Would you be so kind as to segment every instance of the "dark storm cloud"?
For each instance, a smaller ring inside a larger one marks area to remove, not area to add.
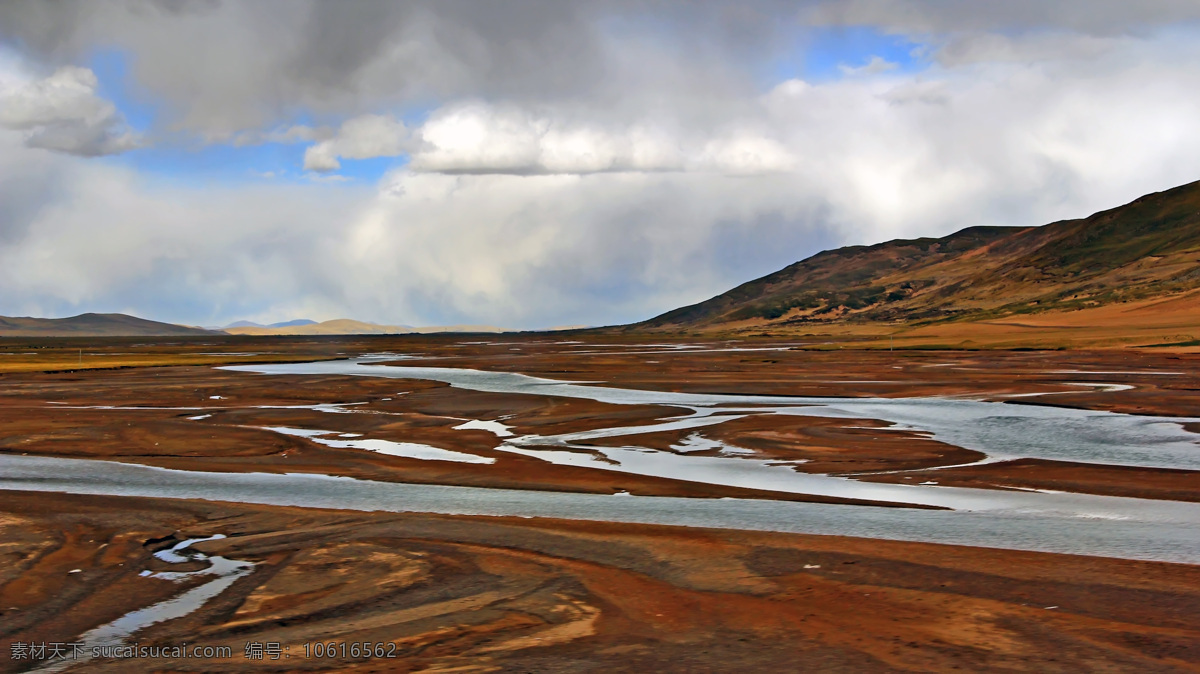
[[[812,22],[851,25],[878,25],[895,31],[942,32],[1026,29],[1070,30],[1103,35],[1119,34],[1182,21],[1200,21],[1200,4],[1192,0],[1045,0],[836,0],[817,3],[805,17]]]
[[[67,0],[60,2],[11,2],[0,5],[0,36],[52,67],[75,64],[99,47],[129,51],[138,83],[169,102],[169,122],[214,138],[272,126],[302,111],[335,116],[350,116],[396,106],[429,105],[465,95],[508,100],[574,101],[590,104],[674,107],[678,99],[687,98],[696,112],[747,90],[747,70],[775,53],[791,49],[799,23],[871,25],[887,31],[947,33],[1009,29],[1067,29],[1112,34],[1176,21],[1200,19],[1200,4],[1190,0],[1096,0],[976,2],[929,0],[854,0],[835,2],[596,2],[549,0],[400,2],[388,1],[320,2],[313,0],[262,0],[241,3],[198,0],[98,2]]]
[[[7,3],[0,7],[0,29],[6,38],[50,65],[76,63],[96,47],[128,50],[137,82],[170,102],[175,123],[218,137],[267,124],[302,109],[331,114],[352,114],[381,106],[433,102],[443,97],[495,94],[537,96],[579,93],[605,78],[591,19],[579,5],[556,2],[481,3],[308,2],[268,1],[247,3],[182,2],[167,3]]]

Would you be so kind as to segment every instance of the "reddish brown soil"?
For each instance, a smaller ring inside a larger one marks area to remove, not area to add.
[[[1200,417],[1200,353],[1122,350],[1068,351],[928,351],[812,350],[813,344],[764,340],[692,342],[708,348],[777,348],[770,351],[669,351],[649,345],[662,339],[629,340],[603,340],[608,346],[517,342],[486,348],[440,344],[422,348],[436,364],[522,372],[533,375],[607,382],[628,388],[767,395],[908,397],[922,395],[963,395],[1018,404],[1050,405],[1169,417]],[[861,473],[955,465],[980,459],[979,453],[945,445],[914,434],[872,431],[872,420],[765,417],[728,422],[698,430],[701,435],[757,451],[760,457],[808,460],[796,469],[808,472]],[[1085,468],[1049,461],[1030,461],[1010,470],[987,467],[955,469],[940,483],[993,488],[1004,486],[1195,501],[1200,499],[1196,472],[1097,466]],[[636,442],[667,450],[692,431],[637,436]],[[940,481],[944,471],[858,479]],[[1103,392],[1080,383],[1131,385],[1131,390]],[[591,442],[621,445],[635,440],[628,437]],[[1200,433],[1200,424],[1185,421],[1183,428]]]
[[[683,412],[672,407],[607,405],[590,401],[472,392],[427,382],[356,377],[271,377],[189,366],[0,374],[0,451],[112,459],[185,469],[330,473],[377,480],[608,493],[622,490],[645,495],[734,496],[811,499],[548,463],[495,449],[499,440],[489,432],[452,430],[466,419],[502,419],[518,433],[560,433],[608,426],[642,424]],[[270,338],[163,344],[103,343],[87,347],[95,359],[198,358],[204,353],[257,353],[255,359],[346,356],[383,350],[425,356],[418,364],[471,367],[658,390],[832,396],[968,395],[1023,404],[1050,404],[1142,414],[1200,418],[1200,354],[1129,351],[919,351],[811,350],[812,344],[763,340],[704,342],[705,349],[768,348],[762,351],[678,351],[656,346],[663,338],[605,337],[574,338],[507,336],[478,340],[446,336],[303,340]],[[756,458],[805,461],[797,469],[811,472],[862,473],[955,465],[979,459],[979,453],[942,444],[917,434],[881,430],[879,421],[759,416],[698,430],[699,434],[757,451]],[[1063,489],[1196,501],[1194,473],[1069,468],[1035,461],[1003,474],[967,472],[946,473],[945,480],[972,480],[974,485]],[[263,430],[260,426],[287,426],[363,434],[371,438],[421,443],[496,459],[491,465],[413,460],[324,445]],[[331,414],[299,409],[253,409],[258,405],[298,405],[331,402],[358,403],[353,414]],[[599,442],[623,444],[633,441],[667,449],[691,432],[626,436]],[[52,404],[197,408],[193,409],[71,410]],[[1100,393],[1074,384],[1083,382],[1128,384],[1133,390]],[[0,339],[0,350],[34,348],[28,344],[6,346]],[[1013,399],[1004,395],[1053,394]]]
[[[1200,353],[1124,350],[1066,351],[997,351],[824,349],[823,345],[795,340],[741,340],[737,341],[673,340],[710,349],[739,348],[772,348],[768,351],[669,351],[645,345],[665,341],[658,338],[588,338],[588,345],[558,345],[549,340],[514,339],[492,346],[426,342],[409,346],[409,353],[428,355],[432,360],[400,363],[520,372],[549,378],[608,382],[616,386],[657,390],[770,395],[910,397],[932,395],[966,395],[997,398],[1009,394],[1054,393],[1047,397],[1017,399],[1021,403],[1040,403],[1142,414],[1200,418]],[[1133,385],[1135,390],[1101,393],[1063,382],[1119,383]]]
[[[1189,501],[1200,501],[1200,471],[1172,470],[1122,466],[1102,466],[1091,464],[1033,459],[1021,459],[981,465],[861,477],[862,480],[897,483],[934,481],[939,485],[994,489],[1015,488],[1091,493],[1129,497]]]
[[[709,436],[730,444],[755,450],[768,458],[784,460],[805,460],[798,469],[813,473],[851,473],[884,470],[903,470],[970,462],[986,458],[983,453],[932,440],[923,434],[907,431],[881,430],[889,424],[870,419],[852,420],[786,416],[772,416],[740,419],[716,427]]]
[[[65,373],[17,373],[0,375],[0,452],[116,460],[180,469],[237,472],[310,472],[385,481],[504,488],[691,497],[738,497],[867,504],[862,500],[787,494],[551,464],[538,459],[493,449],[500,441],[489,431],[453,429],[468,418],[506,419],[516,432],[552,433],[614,425],[645,423],[682,412],[674,407],[624,406],[542,396],[492,394],[454,389],[441,383],[335,376],[273,377],[195,367],[163,367]],[[372,438],[420,443],[495,459],[492,464],[431,461],[384,455],[353,448],[333,448],[305,439],[262,429],[270,425],[363,434]],[[305,409],[257,409],[262,405],[309,405],[323,402],[364,403],[347,407],[353,413],[334,414]],[[112,406],[138,409],[72,409],[79,406]],[[209,419],[188,419],[208,413]]]
[[[1107,671],[1170,672],[1200,671],[1200,567],[875,540],[547,520],[357,513],[184,501],[2,492],[0,507],[0,646],[17,641],[71,641],[84,631],[184,589],[168,581],[141,577],[153,551],[184,538],[224,533],[230,538],[197,545],[207,552],[256,562],[257,569],[190,616],[152,626],[136,636],[141,645],[226,645],[235,655],[226,660],[95,661],[87,671],[242,671],[284,668],[289,671],[620,671],[1014,671],[1047,672]],[[304,659],[304,644],[318,641],[395,643],[394,659]],[[280,643],[291,657],[278,663],[246,661],[243,654],[247,642]],[[20,664],[0,656],[0,671],[18,671]]]
[[[923,434],[905,431],[881,430],[888,427],[887,423],[869,419],[854,420],[780,415],[738,417],[715,425],[701,428],[594,439],[583,443],[604,446],[623,446],[631,444],[667,451],[677,451],[674,447],[694,433],[741,448],[754,450],[754,458],[782,461],[803,461],[795,469],[808,473],[833,474],[915,469],[974,462],[986,457],[983,453],[931,440]],[[693,455],[717,454],[719,450],[688,452]]]
[[[5,657],[13,640],[62,641],[189,587],[137,574],[162,567],[150,554],[182,538],[224,533],[231,538],[199,545],[208,552],[256,562],[257,569],[190,616],[151,627],[136,637],[143,644],[229,645],[232,661],[95,662],[87,671],[631,671],[1200,671],[1200,567],[873,540],[580,522],[324,511],[197,502],[0,491],[0,671],[19,668]],[[180,341],[165,345],[110,341],[88,347],[92,363],[156,363],[164,367],[71,371],[69,345],[0,342],[0,350],[48,347],[20,360],[19,368],[63,371],[0,373],[0,452],[100,458],[198,470],[318,472],[394,481],[649,495],[781,497],[772,494],[563,466],[496,450],[498,439],[488,432],[452,430],[466,419],[501,419],[518,433],[546,434],[653,422],[681,409],[463,391],[428,382],[354,377],[269,377],[183,365],[201,359],[300,359],[383,351],[425,354],[429,365],[465,366],[660,390],[837,396],[968,395],[1000,399],[1009,394],[1056,393],[1015,402],[1200,418],[1200,354],[1120,351],[1069,352],[815,351],[791,342],[710,342],[707,347],[768,346],[786,350],[695,353],[631,346],[663,339],[583,337],[584,345],[555,344],[564,338],[509,336],[471,345],[456,337]],[[1040,488],[1196,501],[1200,489],[1194,472],[1021,461],[941,470],[925,469],[976,460],[978,454],[864,420],[765,416],[731,421],[696,432],[814,472],[913,471],[868,479],[917,480],[991,488]],[[293,426],[420,443],[497,459],[489,465],[412,460],[323,445],[263,430],[261,426]],[[398,657],[390,660],[304,659],[302,645],[318,641],[395,643]],[[257,641],[285,644],[291,657],[281,667],[242,659],[244,644]],[[345,414],[254,406],[361,402]],[[668,449],[691,432],[613,438]],[[1134,390],[1097,394],[1066,382],[1129,383]],[[141,407],[134,410],[63,409],[97,405]],[[267,355],[205,355],[225,351]]]

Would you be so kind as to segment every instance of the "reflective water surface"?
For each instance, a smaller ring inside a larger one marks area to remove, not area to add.
[[[524,393],[593,400],[613,404],[675,405],[695,410],[717,406],[746,406],[752,412],[845,418],[868,418],[889,421],[901,429],[926,431],[939,441],[983,452],[994,458],[1030,458],[1200,470],[1200,447],[1197,435],[1182,429],[1182,423],[1200,419],[1140,416],[1035,405],[983,401],[952,397],[896,398],[834,398],[681,393],[627,389],[546,379],[519,374],[458,368],[415,367],[372,364],[370,359],[323,362],[228,366],[221,369],[268,374],[329,374],[434,380],[464,389],[502,393]],[[738,409],[725,409],[721,412],[737,413]]]
[[[1200,563],[1200,504],[1067,494],[1050,508],[1013,507],[1011,499],[1017,496],[1041,497],[1050,495],[978,490],[981,498],[993,498],[992,507],[978,510],[932,510],[739,499],[699,499],[584,494],[387,483],[316,475],[181,471],[104,461],[25,456],[0,457],[0,488],[74,493],[179,498],[354,510],[541,517],[837,535],[945,543],[1165,561]]]
[[[797,472],[789,462],[766,461],[704,437],[704,427],[747,415],[773,414],[882,419],[901,429],[925,431],[938,440],[984,452],[991,459],[1029,457],[1200,470],[1200,445],[1180,424],[1188,420],[950,398],[828,398],[675,393],[626,389],[479,370],[367,364],[378,358],[353,361],[230,366],[223,369],[272,374],[330,374],[435,380],[469,390],[582,398],[615,404],[645,404],[679,406],[679,416],[640,426],[624,426],[551,436],[514,436],[500,420],[469,420],[458,427],[491,431],[502,440],[497,449],[532,456],[551,462],[736,486],[941,507],[945,510],[838,505],[767,500],[637,497],[385,483],[317,475],[241,474],[179,471],[101,461],[19,456],[0,456],[0,488],[80,493],[169,497],[360,510],[550,517],[855,536],[1200,563],[1200,504],[1050,492],[981,490],[924,485],[867,483],[846,478]],[[692,430],[672,453],[636,446],[636,435],[650,430]],[[350,440],[323,431],[278,427],[277,432],[310,435],[313,440],[346,448],[374,449],[371,438]],[[403,455],[428,460],[462,460],[473,455],[413,444]],[[625,447],[602,447],[579,444],[591,438],[624,436],[632,441]],[[345,413],[354,409],[341,404],[325,411]]]
[[[49,662],[33,671],[42,672],[58,672],[91,659],[94,648],[117,647],[126,643],[128,638],[140,630],[155,624],[187,615],[221,593],[240,578],[254,570],[254,563],[211,556],[189,548],[196,543],[224,538],[220,533],[209,538],[184,540],[169,549],[157,552],[154,556],[164,562],[176,564],[197,560],[207,562],[207,567],[194,571],[142,572],[143,576],[175,581],[201,576],[216,576],[213,580],[192,588],[174,597],[128,613],[113,621],[93,629],[80,636],[77,642],[84,644],[78,658],[69,655]]]

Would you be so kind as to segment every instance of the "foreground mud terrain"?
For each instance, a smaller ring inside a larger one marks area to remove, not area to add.
[[[230,647],[230,658],[77,661],[71,671],[948,671],[1200,671],[1200,566],[854,538],[562,520],[355,512],[164,499],[0,491],[0,671],[31,671],[35,662],[11,659],[11,643],[78,642],[88,631],[216,582],[219,563],[233,565],[227,586],[178,616],[132,631],[125,643]],[[648,391],[844,398],[947,397],[1002,402],[1016,410],[1045,405],[1167,417],[1200,436],[1200,354],[1157,350],[1017,351],[868,350],[799,341],[690,341],[601,336],[541,336],[302,339],[103,340],[87,346],[65,340],[0,341],[0,458],[27,456],[94,459],[215,473],[310,473],[391,482],[600,494],[788,500],[912,507],[904,504],[721,485],[677,476],[622,473],[603,461],[605,449],[632,447],[683,458],[749,459],[805,474],[841,476],[862,482],[947,485],[992,490],[1047,490],[1186,502],[1200,501],[1200,471],[1031,459],[977,463],[986,455],[875,419],[770,414],[768,406],[715,407],[710,426],[672,427],[695,410],[675,404],[613,404],[578,398],[472,391],[429,380],[324,374],[266,375],[213,368],[222,364],[313,361],[376,354],[372,364],[469,368]],[[552,463],[505,444],[521,436],[556,437],[609,428],[621,433],[584,438],[567,449],[580,463]],[[314,657],[313,643],[386,643],[393,658]],[[286,647],[279,660],[245,658],[247,643]],[[190,547],[223,563],[169,552],[190,540],[214,537]]]
[[[73,641],[80,633],[198,584],[141,576],[169,567],[151,556],[185,539],[224,534],[229,538],[196,544],[205,553],[253,563],[253,570],[212,601],[185,617],[151,626],[138,634],[139,645],[229,646],[232,658],[119,660],[81,662],[81,671],[799,671],[1195,671],[1200,668],[1200,570],[1193,566],[843,538],[541,520],[349,513],[181,501],[6,492],[0,495],[0,605],[0,642]],[[311,643],[386,643],[393,658],[316,658]],[[247,644],[280,644],[280,661],[245,659]],[[23,671],[29,664],[0,659],[4,671]]]

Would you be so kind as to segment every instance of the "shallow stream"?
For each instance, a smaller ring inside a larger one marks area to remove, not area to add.
[[[1178,419],[951,398],[825,398],[681,393],[625,389],[480,370],[371,364],[378,359],[230,366],[223,369],[272,375],[327,374],[435,380],[470,390],[580,398],[621,405],[668,405],[680,407],[681,416],[642,426],[609,428],[557,436],[515,436],[499,421],[470,420],[459,428],[488,430],[503,439],[497,449],[534,456],[550,462],[759,489],[938,506],[949,510],[854,506],[767,500],[637,497],[385,483],[317,475],[237,474],[170,470],[102,461],[16,456],[0,457],[0,488],[79,493],[170,497],[360,510],[552,517],[856,536],[1200,563],[1200,504],[1053,492],[984,490],[922,485],[868,483],[846,478],[797,472],[792,464],[754,459],[729,446],[715,455],[693,455],[690,450],[720,445],[701,436],[704,426],[751,413],[882,419],[901,429],[927,432],[938,440],[986,453],[989,460],[1025,457],[1200,470],[1200,447]],[[588,439],[679,429],[695,430],[675,453],[635,446],[603,447],[577,444]],[[381,451],[366,440],[335,440],[323,431],[283,429],[311,435],[319,441]],[[404,448],[405,455],[428,460],[463,460],[457,453],[420,455],[418,445]],[[347,412],[345,405],[332,405],[329,411]]]
[[[1200,504],[1065,494],[1054,509],[1013,507],[1007,499],[1025,493],[978,490],[994,500],[993,508],[974,510],[934,510],[741,499],[701,499],[587,494],[390,483],[306,474],[223,473],[173,470],[105,461],[10,455],[0,459],[0,488],[90,494],[178,498],[353,510],[540,517],[834,535],[943,543],[1177,562],[1200,563]]]

